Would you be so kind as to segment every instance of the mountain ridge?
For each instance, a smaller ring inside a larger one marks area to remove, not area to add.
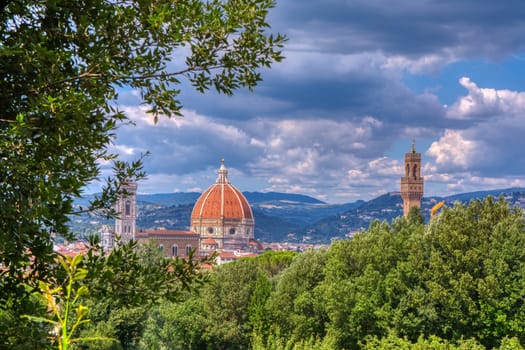
[[[281,241],[327,243],[334,239],[347,239],[360,230],[367,229],[372,220],[390,221],[402,215],[402,200],[399,192],[389,192],[367,201],[362,200],[340,204],[329,204],[306,195],[275,192],[245,192],[243,193],[251,204],[255,219],[255,238],[264,241]],[[159,194],[137,194],[137,203],[139,213],[136,224],[139,229],[146,229],[162,227],[169,229],[179,229],[188,230],[192,208],[201,193],[193,192],[179,192]],[[422,198],[422,211],[428,219],[430,209],[438,202],[444,200],[446,205],[452,205],[455,201],[466,202],[476,198],[483,198],[489,195],[497,198],[501,193],[511,204],[525,208],[525,188],[512,188],[460,193],[444,197],[431,196]],[[102,224],[112,225],[112,221],[107,221],[86,217],[72,217],[72,230],[80,234],[95,233]]]

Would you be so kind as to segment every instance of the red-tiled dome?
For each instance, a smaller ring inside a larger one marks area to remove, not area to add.
[[[216,183],[209,187],[200,197],[197,201],[193,209],[191,217],[192,220],[199,219],[253,219],[253,214],[250,205],[242,193],[230,183],[227,174],[227,170],[222,161],[222,163]]]

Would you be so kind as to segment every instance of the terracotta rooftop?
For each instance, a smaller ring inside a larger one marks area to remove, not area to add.
[[[212,245],[216,245],[218,243],[212,238],[208,238],[203,241],[201,242],[204,244]]]
[[[187,235],[195,236],[199,236],[198,234],[190,231],[178,230],[157,229],[152,229],[148,230],[141,230],[135,234],[138,236],[149,235],[170,235],[189,236]]]

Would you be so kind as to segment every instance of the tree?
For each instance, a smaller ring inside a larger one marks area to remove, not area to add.
[[[275,290],[270,296],[268,301],[269,317],[272,323],[272,328],[277,329],[282,338],[293,341],[305,340],[311,337],[323,337],[325,332],[324,324],[327,319],[317,288],[323,279],[326,260],[326,252],[309,250],[296,256],[291,265],[278,276]]]
[[[118,244],[109,254],[104,254],[100,246],[90,250],[83,260],[83,265],[88,272],[84,282],[89,289],[89,303],[85,304],[90,307],[90,317],[94,325],[86,327],[83,337],[91,337],[99,335],[115,338],[123,349],[135,349],[142,337],[149,310],[158,304],[176,302],[184,299],[188,293],[193,293],[200,288],[208,279],[208,273],[200,268],[200,263],[213,263],[213,257],[203,258],[198,262],[194,260],[191,254],[188,260],[167,258],[160,252],[156,244],[138,244],[134,241]]]
[[[426,221],[424,215],[419,207],[415,206],[414,206],[410,208],[407,218],[407,221],[414,224],[422,224]]]
[[[205,336],[206,324],[206,316],[204,312],[204,301],[201,297],[192,296],[182,302],[174,303],[166,302],[154,308],[149,314],[146,324],[146,328],[140,343],[139,349],[143,350],[150,349],[172,349],[197,350],[206,348]]]
[[[525,226],[521,209],[511,207],[502,197],[495,201],[491,196],[485,199],[471,201],[468,206],[458,203],[452,208],[446,208],[430,223],[424,244],[428,252],[424,270],[421,274],[422,285],[427,291],[425,303],[438,312],[436,319],[427,323],[428,328],[442,338],[455,340],[474,337],[487,347],[497,347],[504,337],[517,337],[521,342],[525,341],[522,331],[525,327],[525,309],[522,301],[525,296],[522,286],[525,279],[525,253],[523,249],[525,242]]]
[[[243,349],[253,346],[253,341],[264,341],[268,333],[270,325],[266,303],[273,289],[274,281],[292,262],[297,253],[268,251],[259,256],[251,258],[242,258],[234,262],[216,267],[209,275],[213,281],[199,289],[200,293],[184,294],[188,298],[178,303],[165,302],[152,310],[146,322],[146,328],[140,343],[140,349],[224,349]]]
[[[243,349],[247,348],[250,340],[251,332],[249,320],[249,309],[251,300],[261,272],[254,259],[244,258],[218,267],[211,275],[212,281],[204,287],[202,292],[206,316],[208,322],[206,331],[207,343],[209,347],[219,349]]]
[[[79,266],[83,258],[81,254],[71,257],[59,256],[57,260],[64,270],[67,276],[65,286],[53,286],[46,282],[40,281],[41,296],[44,302],[50,311],[50,317],[44,317],[29,315],[25,317],[34,322],[46,323],[52,325],[50,333],[55,335],[55,339],[59,350],[66,350],[72,348],[75,344],[83,342],[104,341],[114,341],[110,338],[98,337],[92,337],[80,338],[76,336],[80,326],[91,321],[85,317],[90,309],[84,304],[82,299],[89,293],[88,287],[82,283],[89,271]]]
[[[37,280],[48,280],[54,273],[50,266],[54,262],[53,237],[57,235],[71,239],[73,235],[68,228],[69,217],[76,212],[73,206],[74,198],[80,196],[84,187],[100,176],[100,161],[115,159],[106,149],[113,140],[115,129],[129,120],[118,105],[119,88],[127,87],[139,91],[143,102],[155,117],[181,115],[181,104],[178,99],[180,79],[187,79],[194,88],[201,92],[211,88],[228,95],[243,87],[252,88],[261,80],[260,71],[283,59],[280,50],[285,40],[283,36],[268,33],[267,13],[275,4],[274,0],[183,0],[174,2],[170,0],[48,0],[5,0],[0,3],[0,204],[0,263],[4,269],[0,277],[0,306],[23,309],[26,290],[22,282],[37,289]],[[115,178],[107,179],[106,190],[84,210],[110,216],[115,213],[109,209],[120,191],[120,183],[143,176],[140,160],[129,165],[115,161]]]

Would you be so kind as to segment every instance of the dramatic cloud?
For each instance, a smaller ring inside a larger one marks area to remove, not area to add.
[[[277,21],[278,28],[288,32],[293,40],[293,49],[346,53],[382,51],[388,55],[410,57],[417,61],[426,56],[441,56],[447,61],[475,56],[502,57],[524,48],[525,44],[521,38],[525,25],[522,19],[525,14],[523,3],[519,0],[500,2],[484,0],[468,0],[459,2],[452,0],[428,0],[416,2],[410,0],[384,1],[364,0],[348,1],[334,0],[312,1],[289,0],[279,3],[280,10],[274,15]]]
[[[447,117],[471,121],[471,125],[463,130],[445,130],[443,136],[432,144],[428,151],[428,155],[435,158],[436,171],[441,172],[467,171],[476,176],[494,177],[505,173],[512,176],[523,174],[525,157],[523,153],[525,146],[525,92],[520,92],[487,88],[480,88],[468,78],[464,77],[459,81],[468,91],[467,95],[459,98],[457,102],[447,110]]]
[[[463,191],[523,185],[525,169],[525,91],[525,83],[515,77],[514,70],[524,65],[525,4],[520,0],[500,2],[485,0],[426,0],[422,1],[336,0],[282,0],[270,14],[273,29],[287,34],[290,39],[285,49],[286,60],[263,73],[264,81],[251,93],[240,91],[231,98],[211,91],[205,94],[196,93],[187,82],[183,82],[181,98],[185,108],[183,118],[160,119],[156,126],[137,103],[137,94],[133,91],[121,91],[120,105],[137,126],[124,126],[119,130],[114,149],[125,160],[135,159],[148,150],[152,153],[145,161],[149,179],[139,186],[142,192],[168,192],[206,189],[214,180],[221,158],[225,158],[232,182],[242,190],[284,191],[308,194],[330,202],[339,202],[371,198],[386,192],[398,190],[404,153],[409,150],[411,140],[416,138],[418,148],[423,154],[426,195],[442,195]]]

